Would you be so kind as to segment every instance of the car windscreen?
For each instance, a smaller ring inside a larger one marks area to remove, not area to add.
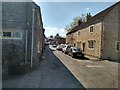
[[[73,48],[74,51],[79,52],[80,52],[80,49],[76,48]]]

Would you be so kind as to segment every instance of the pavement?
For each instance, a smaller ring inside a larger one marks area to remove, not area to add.
[[[65,54],[60,51],[57,51],[57,50],[53,52],[55,55],[67,68],[78,80],[85,88],[117,88],[119,87],[118,82],[118,66],[119,64],[115,62],[111,62],[107,60],[103,61],[104,60],[90,60],[86,58],[82,59],[76,59],[69,56]]]
[[[51,50],[47,47],[46,47],[43,55],[43,59],[40,63],[39,67],[35,70],[31,72],[30,72],[27,74],[26,75],[13,77],[9,79],[5,80],[4,79],[2,83],[3,87],[4,88],[82,88],[79,90],[83,90],[84,88],[84,87],[73,75],[61,62],[57,57],[53,54],[54,50]]]

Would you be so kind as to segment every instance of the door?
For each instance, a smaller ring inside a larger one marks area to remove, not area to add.
[[[85,43],[83,43],[83,52],[85,52]]]

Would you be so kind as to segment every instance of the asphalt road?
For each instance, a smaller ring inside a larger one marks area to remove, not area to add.
[[[54,50],[49,48],[48,45],[45,49],[43,56],[44,59],[41,61],[39,67],[34,71],[23,76],[21,76],[14,78],[14,77],[10,79],[6,80],[4,80],[2,86],[3,84],[3,88],[82,88],[79,90],[83,90],[84,87],[83,86],[71,73],[61,62],[54,54]]]
[[[85,88],[117,88],[119,87],[120,89],[119,85],[118,80],[120,80],[120,78],[118,78],[118,75],[120,75],[118,71],[118,66],[119,64],[115,62],[111,62],[107,60],[100,60],[102,61],[98,60],[95,60],[95,61],[87,59],[88,58],[80,59],[76,59],[69,56],[65,54],[60,51],[58,51],[53,48],[50,49],[56,50],[52,53],[54,53],[56,57],[60,58],[59,59],[68,69],[79,81]]]

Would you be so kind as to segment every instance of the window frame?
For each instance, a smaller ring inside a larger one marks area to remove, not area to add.
[[[94,32],[94,25],[91,25],[89,28],[89,32],[92,33]],[[93,27],[92,30],[91,32],[91,27]]]
[[[93,50],[95,47],[95,40],[89,40],[88,43],[88,48]],[[92,41],[92,46],[90,46],[90,42]]]

